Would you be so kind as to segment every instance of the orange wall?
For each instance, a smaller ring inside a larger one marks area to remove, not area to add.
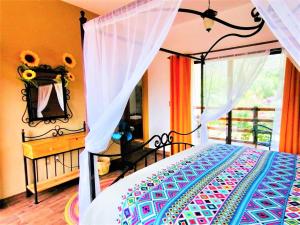
[[[25,183],[21,142],[21,130],[25,129],[25,133],[38,134],[55,126],[40,124],[35,128],[31,128],[20,120],[26,105],[21,98],[21,89],[24,87],[22,82],[18,80],[18,76],[16,69],[20,63],[19,59],[19,55],[22,50],[31,50],[37,53],[41,59],[40,63],[54,66],[62,64],[62,54],[66,52],[73,54],[77,61],[77,66],[71,70],[76,77],[76,81],[69,85],[71,93],[71,99],[69,103],[74,115],[70,122],[66,124],[55,123],[59,125],[72,129],[76,129],[82,126],[82,122],[85,118],[84,88],[83,84],[81,48],[80,38],[79,21],[80,9],[76,7],[57,0],[33,0],[35,1],[0,0],[1,4],[0,21],[1,32],[0,79],[1,89],[0,102],[0,199],[25,191]],[[86,13],[89,20],[97,15],[91,13]]]

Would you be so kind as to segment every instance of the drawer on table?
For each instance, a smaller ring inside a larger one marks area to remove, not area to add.
[[[69,149],[71,149],[84,148],[85,144],[85,140],[84,136],[80,136],[82,137],[73,137],[68,139],[69,145]]]
[[[35,158],[37,158],[49,155],[60,153],[65,151],[69,149],[68,142],[64,140],[59,140],[61,141],[55,141],[39,143],[29,144],[31,143],[23,143],[24,156],[34,159]]]

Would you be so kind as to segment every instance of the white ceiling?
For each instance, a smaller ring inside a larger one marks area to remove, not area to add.
[[[210,7],[220,13],[220,12],[235,8],[248,3],[251,1],[249,0],[211,0],[211,2]],[[208,7],[208,0],[183,0],[181,6],[181,8],[186,8],[204,12]],[[191,20],[196,19],[200,19],[196,16],[191,14],[183,13],[178,13],[174,23],[177,24]]]
[[[199,16],[183,13],[178,13],[174,23],[163,45],[163,47],[171,49],[180,52],[188,53],[205,51],[220,37],[228,33],[234,31],[220,24],[216,23],[211,32],[206,32],[202,24],[202,20]],[[217,17],[235,25],[246,26],[251,26],[255,25],[250,14],[252,8],[254,7],[250,0],[211,0],[211,8],[219,12]],[[61,0],[63,1],[95,13],[99,15],[103,15],[113,10],[121,7],[133,1],[134,0]],[[266,24],[262,31],[253,37],[249,38],[238,38],[234,37],[223,40],[215,49],[266,41],[273,40],[275,39],[273,35],[268,28]],[[182,3],[181,8],[185,8],[194,9],[200,11],[205,11],[208,6],[208,0],[183,0]],[[236,32],[241,33],[240,31],[233,30]]]
[[[63,1],[95,13],[99,15],[103,15],[113,10],[121,7],[135,0],[61,0]],[[250,2],[250,0],[211,0],[211,8],[219,12],[234,8],[246,4]],[[181,8],[187,8],[196,10],[201,11],[205,11],[208,6],[208,0],[183,0],[182,3]],[[195,19],[195,16],[193,15],[183,13],[179,13],[175,21],[175,25],[190,20]]]
[[[90,11],[99,15],[102,15],[107,13],[113,10],[121,7],[133,1],[134,0],[61,0],[68,3],[79,7],[86,10]]]
[[[192,53],[204,51],[207,51],[210,46],[218,39],[224,35],[229,33],[248,34],[252,32],[246,31],[242,31],[229,28],[221,24],[216,23],[211,31],[207,32],[204,28],[202,19],[194,15],[195,19],[186,21],[177,25],[172,27],[163,45],[163,47],[174,50],[175,51],[187,53]],[[256,25],[252,18],[250,13],[254,6],[249,1],[248,3],[221,11],[220,10],[218,14],[218,18],[222,19],[230,23],[241,26],[252,26]],[[249,44],[267,41],[274,40],[275,38],[265,23],[263,29],[259,33],[254,36],[249,38],[229,37],[222,40],[214,49],[226,48],[236,46]]]

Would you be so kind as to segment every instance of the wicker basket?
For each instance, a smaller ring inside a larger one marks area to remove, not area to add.
[[[98,161],[97,166],[99,173],[99,175],[104,175],[108,173],[109,172],[110,162],[110,158],[108,157],[99,157]]]

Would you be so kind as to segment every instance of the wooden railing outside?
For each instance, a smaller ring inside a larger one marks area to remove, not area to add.
[[[232,142],[248,144],[252,145],[256,143],[259,138],[261,142],[264,138],[263,136],[257,137],[253,132],[254,126],[258,124],[265,125],[268,127],[272,128],[275,109],[266,107],[240,107],[232,109],[232,135],[231,140]],[[219,120],[212,122],[208,124],[208,128],[210,132],[209,139],[217,140],[225,142],[227,137],[227,130],[228,120],[227,116],[219,119]],[[201,107],[193,107],[197,112],[198,118],[200,118],[200,113]]]

